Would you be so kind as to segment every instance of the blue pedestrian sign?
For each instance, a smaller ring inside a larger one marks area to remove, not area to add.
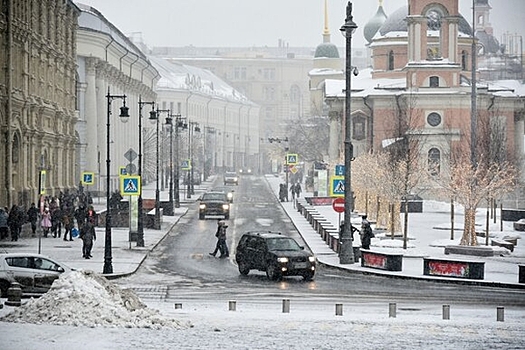
[[[141,183],[140,176],[121,176],[120,179],[120,191],[122,196],[132,196],[136,195],[136,196],[140,195],[141,191]]]
[[[345,174],[345,166],[340,164],[339,164],[335,166],[335,175],[338,176],[344,176]]]
[[[345,183],[345,178],[342,176],[334,176],[330,178],[330,196],[333,197],[344,197]]]
[[[289,165],[296,165],[298,162],[298,155],[296,154],[287,154],[286,157],[286,164]]]
[[[191,170],[191,160],[189,159],[184,159],[183,161],[182,159],[181,165],[181,169],[184,170]]]
[[[82,184],[85,185],[93,185],[94,183],[94,173],[92,172],[83,172],[82,177]]]

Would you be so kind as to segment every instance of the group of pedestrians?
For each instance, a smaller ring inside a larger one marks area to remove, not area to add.
[[[302,191],[302,188],[299,182],[297,182],[291,184],[289,189],[287,189],[287,185],[285,184],[280,184],[279,187],[279,200],[282,202],[288,202],[288,192],[290,192],[292,197],[292,201],[295,201],[296,198],[299,198]]]
[[[10,237],[12,241],[18,241],[21,235],[23,225],[29,222],[31,229],[31,237],[36,237],[37,228],[39,223],[42,230],[42,237],[45,238],[52,235],[53,238],[61,238],[63,228],[63,241],[72,241],[77,235],[75,231],[78,231],[78,236],[82,239],[83,243],[82,253],[84,258],[88,259],[92,257],[91,252],[93,243],[96,239],[95,228],[97,224],[97,215],[92,205],[92,201],[90,197],[81,191],[78,193],[70,193],[67,191],[58,196],[46,197],[40,197],[39,206],[32,202],[27,212],[22,206],[14,205],[8,211],[7,207],[0,208],[0,239],[6,239]]]
[[[358,229],[354,226],[350,224],[351,234],[351,240],[354,241],[354,233],[357,232],[360,234],[361,246],[363,249],[370,250],[371,238],[375,237],[369,221],[367,219],[367,215],[362,215],[361,230]],[[340,239],[341,239],[345,226],[345,220],[342,220],[340,224],[339,231],[339,235]]]

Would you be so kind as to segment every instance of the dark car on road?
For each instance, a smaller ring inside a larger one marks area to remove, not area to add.
[[[227,186],[223,186],[225,187],[217,187],[213,188],[213,191],[216,192],[222,192],[226,193],[228,199],[230,203],[233,203],[234,197],[234,190]]]
[[[226,192],[217,192],[213,191],[204,193],[199,199],[200,202],[199,207],[199,219],[202,220],[206,218],[206,216],[220,216],[227,220],[230,216],[230,203],[227,196]]]
[[[261,232],[255,231],[246,233],[241,237],[236,250],[236,261],[241,275],[247,275],[252,269],[266,272],[268,279],[273,280],[279,280],[284,276],[301,276],[306,280],[312,280],[316,270],[316,259],[314,255],[306,250],[296,242],[293,238],[283,235],[279,232]]]
[[[6,297],[9,288],[12,282],[18,282],[22,290],[22,294],[26,296],[30,296],[42,294],[48,291],[54,281],[59,278],[61,274],[72,270],[71,268],[48,257],[43,255],[31,253],[9,253],[5,254],[0,254],[0,289],[2,297]]]

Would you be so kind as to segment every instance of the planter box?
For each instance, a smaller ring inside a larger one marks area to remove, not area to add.
[[[470,279],[484,279],[484,262],[474,261],[452,260],[428,258],[423,258],[424,268],[423,275],[446,277],[452,277]]]
[[[361,267],[369,267],[383,270],[392,271],[402,271],[402,265],[403,255],[399,254],[392,254],[375,252],[361,249]]]

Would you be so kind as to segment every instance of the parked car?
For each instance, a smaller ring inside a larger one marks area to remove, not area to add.
[[[231,184],[238,185],[238,177],[236,172],[225,172],[224,177],[224,185]]]
[[[53,282],[63,273],[73,270],[66,265],[58,262],[46,256],[40,254],[26,253],[9,253],[5,254],[0,254],[0,289],[2,297],[6,297],[8,289],[13,281],[20,283],[23,295],[28,296],[45,293],[49,290]]]
[[[252,269],[266,272],[268,279],[273,280],[279,280],[284,276],[301,276],[306,280],[312,280],[316,270],[316,257],[297,243],[293,238],[282,235],[280,232],[273,232],[269,231],[265,232],[254,231],[245,233],[241,238],[236,249],[236,261],[241,275],[247,275]]]
[[[212,190],[215,192],[222,192],[226,193],[228,200],[231,203],[233,203],[234,197],[234,193],[235,191],[229,187],[216,187]]]
[[[206,216],[223,216],[227,220],[230,216],[230,203],[225,192],[217,192],[207,192],[202,195],[199,199],[200,202],[199,207],[199,219],[202,220],[206,218]]]

